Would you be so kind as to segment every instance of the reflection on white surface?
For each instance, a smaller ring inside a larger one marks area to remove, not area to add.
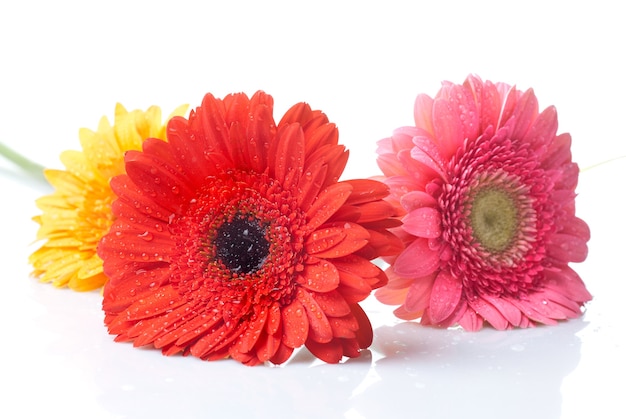
[[[374,345],[359,358],[337,365],[328,365],[316,360],[304,349],[281,367],[246,367],[234,361],[204,362],[192,357],[164,357],[158,350],[133,348],[131,344],[114,343],[103,326],[99,292],[78,293],[41,284],[28,277],[27,255],[36,226],[23,214],[36,213],[32,201],[42,190],[25,185],[5,173],[0,180],[4,192],[20,198],[18,203],[4,207],[2,221],[3,239],[0,244],[5,270],[2,311],[3,327],[0,367],[9,389],[2,394],[0,417],[41,417],[52,414],[70,418],[156,418],[251,417],[306,418],[327,417],[362,418],[417,417],[440,418],[532,418],[623,417],[624,409],[620,403],[624,386],[608,384],[611,378],[625,375],[623,330],[619,304],[625,285],[619,257],[624,249],[610,244],[610,236],[626,233],[623,224],[614,223],[623,207],[622,196],[607,195],[600,186],[624,174],[620,165],[609,165],[582,175],[579,206],[582,216],[590,222],[593,234],[589,260],[577,268],[595,296],[583,318],[549,327],[501,332],[489,329],[473,333],[456,329],[442,330],[399,321],[391,317],[391,309],[371,299],[365,302],[375,329]],[[592,216],[600,201],[605,209],[604,217]]]

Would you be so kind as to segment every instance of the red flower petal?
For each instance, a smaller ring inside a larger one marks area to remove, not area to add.
[[[292,124],[285,127],[278,131],[276,139],[272,144],[274,148],[270,148],[269,161],[270,168],[273,168],[273,174],[276,179],[283,184],[287,190],[294,184],[298,183],[303,170],[304,162],[304,135],[301,126],[297,124]],[[285,182],[289,174],[291,175],[289,184]]]
[[[276,351],[274,355],[270,359],[270,361],[275,364],[281,364],[287,361],[293,352],[294,348],[288,346],[282,341],[280,345]]]
[[[356,180],[349,180],[345,182],[352,186],[352,191],[345,203],[349,205],[368,204],[384,198],[389,194],[389,188],[383,183],[369,179],[358,179]]]
[[[316,342],[323,343],[329,342],[333,337],[333,333],[328,320],[322,309],[317,302],[309,292],[301,289],[298,293],[298,298],[302,304],[306,311],[309,323],[309,329],[308,340],[312,340]]]
[[[125,160],[127,173],[132,176],[134,184],[148,195],[156,202],[165,208],[172,212],[180,213],[183,205],[187,203],[194,196],[194,192],[184,184],[181,178],[170,173],[167,169],[158,164],[159,159],[154,159],[146,153],[141,153],[130,151],[126,155]]]
[[[220,359],[229,351],[226,349],[224,355],[219,351],[224,348],[225,348],[238,338],[245,328],[246,324],[227,324],[225,323],[217,327],[210,333],[208,333],[203,336],[194,344],[190,348],[190,353],[199,358],[206,358],[212,356],[215,360],[215,354],[219,354]]]
[[[369,232],[358,224],[346,222],[343,223],[337,222],[324,225],[320,230],[313,232],[305,242],[305,246],[308,253],[319,258],[337,258],[352,254],[367,244],[370,237]]]
[[[283,343],[289,347],[294,348],[302,346],[307,339],[309,327],[309,321],[301,302],[296,299],[292,303],[285,307],[281,310],[283,329]]]
[[[367,280],[359,276],[345,271],[339,270],[340,278],[340,283],[338,290],[349,304],[353,304],[362,301],[370,294],[372,289]]]
[[[328,171],[328,166],[322,160],[316,160],[310,165],[306,167],[305,171],[301,177],[298,187],[301,191],[298,197],[298,204],[300,208],[309,208],[313,202],[317,199],[319,192],[325,183]]]
[[[261,335],[255,347],[256,351],[256,356],[260,362],[264,362],[269,360],[274,357],[281,345],[281,336],[269,334],[266,333]]]
[[[331,217],[344,203],[348,198],[352,190],[352,186],[348,183],[337,183],[327,188],[321,192],[311,206],[306,212],[307,217],[309,221],[308,224],[309,228],[315,229],[321,225]]]
[[[133,321],[155,316],[157,315],[173,309],[184,303],[185,302],[180,300],[180,294],[170,286],[166,287],[161,287],[158,292],[148,295],[144,298],[138,300],[126,310],[126,319]]]
[[[373,340],[373,332],[371,324],[366,314],[362,308],[357,304],[353,304],[351,307],[354,315],[359,325],[357,332],[357,341],[360,348],[367,348],[372,344]]]
[[[246,353],[251,351],[261,336],[266,322],[268,318],[268,312],[262,309],[252,317],[252,319],[247,322],[246,330],[237,343],[237,350],[242,353]]]
[[[343,338],[352,339],[356,338],[356,333],[359,329],[359,324],[355,316],[350,312],[351,314],[340,317],[330,317],[329,322],[334,336],[338,338]]]
[[[267,152],[273,139],[276,134],[276,130],[273,124],[268,124],[267,121],[273,121],[272,110],[273,101],[269,95],[264,95],[261,99],[256,93],[252,100],[258,100],[262,102],[269,101],[269,104],[253,106],[253,111],[246,134],[247,141],[245,141],[247,148],[247,163],[254,171],[262,173],[268,165],[268,157]]]
[[[318,292],[327,292],[336,289],[339,283],[339,274],[336,267],[333,264],[323,260],[321,260],[314,263],[305,265],[304,270],[298,278],[298,283],[310,290]]]
[[[326,177],[322,187],[326,187],[335,184],[339,179],[346,165],[348,157],[348,153],[343,146],[339,146],[334,144],[327,144],[315,149],[311,150],[311,154],[308,155],[305,161],[305,166],[307,167],[311,166],[312,162],[321,161],[326,165],[327,169]]]
[[[343,354],[343,347],[341,342],[338,338],[326,343],[320,343],[313,340],[309,340],[306,342],[306,346],[313,355],[327,363],[337,363],[342,360]]]
[[[278,303],[273,303],[268,310],[268,319],[266,323],[266,329],[267,333],[271,335],[275,335],[279,332],[281,325],[281,311],[280,307]]]
[[[350,307],[342,296],[337,290],[335,290],[328,292],[314,293],[314,298],[326,316],[331,317],[341,317],[350,314]]]

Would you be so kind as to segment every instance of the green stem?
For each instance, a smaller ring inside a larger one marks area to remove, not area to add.
[[[626,158],[626,156],[622,155],[624,156],[620,156],[603,161],[581,169],[580,171],[582,172],[586,172],[587,171],[603,165],[614,161]]]
[[[42,165],[38,164],[16,152],[2,143],[0,143],[0,154],[29,174],[38,180],[42,181],[47,182],[44,175],[44,169],[45,169]]]

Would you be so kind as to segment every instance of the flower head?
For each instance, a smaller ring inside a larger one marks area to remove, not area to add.
[[[568,266],[569,262],[581,262],[586,258],[589,229],[585,222],[575,216],[574,201],[579,169],[571,160],[570,134],[557,134],[557,115],[554,106],[539,112],[537,98],[532,90],[522,91],[502,83],[485,82],[470,75],[462,85],[445,83],[434,99],[424,95],[419,95],[414,106],[415,127],[399,128],[392,137],[379,141],[379,165],[391,190],[391,199],[405,211],[401,231],[406,247],[397,257],[390,259],[389,284],[377,292],[378,300],[388,304],[401,306],[394,312],[402,319],[421,318],[422,323],[446,327],[458,324],[468,330],[479,330],[485,321],[498,329],[531,326],[536,323],[554,324],[557,320],[578,317],[581,312],[580,307],[591,298],[579,276]]]
[[[135,346],[151,344],[167,355],[180,353],[210,360],[231,357],[250,366],[267,361],[277,364],[285,362],[296,348],[304,345],[317,357],[329,363],[356,356],[372,342],[372,326],[358,303],[387,281],[385,273],[369,261],[375,257],[397,253],[401,243],[386,228],[393,225],[394,208],[382,199],[389,193],[386,185],[372,180],[338,181],[349,155],[338,142],[337,130],[324,114],[301,102],[289,109],[277,126],[273,119],[273,97],[259,91],[250,98],[241,93],[218,99],[207,93],[201,105],[188,118],[173,118],[167,126],[168,143],[153,138],[145,141],[142,150],[126,154],[126,174],[113,179],[111,185],[119,198],[112,204],[116,219],[109,233],[101,240],[98,252],[104,261],[104,272],[111,278],[104,290],[105,324],[118,341],[133,341]]]
[[[107,280],[102,271],[102,261],[96,254],[97,242],[108,230],[114,218],[110,208],[114,195],[108,183],[113,176],[124,173],[124,151],[140,149],[143,140],[149,137],[165,138],[165,127],[161,121],[161,109],[153,105],[146,112],[138,110],[128,112],[122,105],[116,104],[114,126],[103,116],[96,132],[83,128],[79,132],[82,151],[64,151],[60,158],[67,170],[45,170],[45,176],[54,189],[53,193],[39,198],[36,202],[42,214],[33,218],[40,225],[37,235],[37,240],[45,240],[42,246],[30,256],[29,261],[34,267],[33,275],[58,287],[67,286],[76,291],[86,291],[101,287]],[[181,115],[187,107],[182,105],[171,115]]]

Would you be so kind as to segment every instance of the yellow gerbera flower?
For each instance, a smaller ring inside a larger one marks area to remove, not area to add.
[[[102,261],[96,254],[97,243],[108,230],[114,219],[111,209],[111,204],[115,196],[109,185],[110,178],[125,173],[124,162],[124,153],[129,150],[140,150],[143,140],[150,138],[165,139],[166,124],[161,122],[161,109],[154,105],[146,111],[137,110],[129,112],[120,104],[116,104],[113,127],[105,116],[101,119],[96,132],[84,128],[79,131],[79,135],[82,151],[69,150],[62,153],[60,158],[66,170],[47,169],[44,173],[47,180],[55,188],[54,192],[38,199],[36,203],[42,214],[32,218],[40,225],[37,235],[38,240],[47,241],[28,258],[34,268],[33,275],[43,282],[49,282],[58,287],[66,286],[77,291],[89,291],[103,286],[107,279],[102,270]],[[187,104],[176,109],[168,118],[186,113]]]

